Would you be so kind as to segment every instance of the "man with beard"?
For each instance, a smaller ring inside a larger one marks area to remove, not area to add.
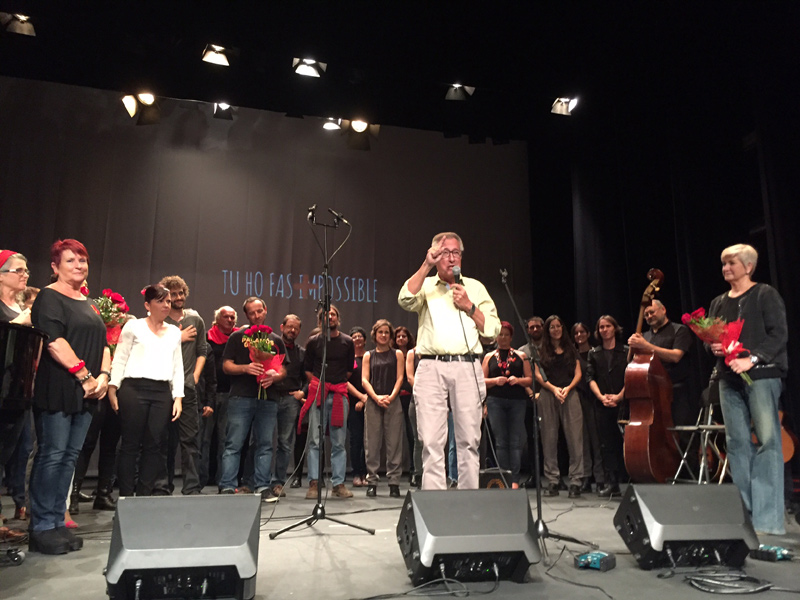
[[[207,352],[206,331],[204,321],[196,311],[184,307],[190,291],[186,283],[180,276],[167,276],[159,282],[170,291],[171,308],[170,313],[165,322],[177,326],[181,331],[181,341],[185,380],[184,388],[183,409],[178,421],[171,421],[168,429],[169,433],[167,481],[158,482],[155,487],[160,493],[172,494],[174,488],[175,456],[179,442],[181,447],[182,495],[194,495],[202,493],[197,467],[199,456],[198,432],[199,428],[199,413],[196,387],[203,371]]]
[[[289,458],[292,454],[295,440],[295,428],[300,409],[305,396],[303,388],[306,382],[304,366],[305,349],[296,342],[302,325],[300,318],[294,314],[287,314],[280,327],[283,341],[286,348],[286,353],[283,365],[286,370],[286,377],[274,385],[278,393],[277,430],[277,448],[275,453],[274,468],[271,483],[273,493],[280,498],[286,495],[283,489],[288,473]]]
[[[224,372],[230,376],[231,384],[228,405],[228,419],[219,488],[221,494],[231,494],[236,492],[241,453],[252,426],[254,461],[253,485],[265,502],[275,502],[278,497],[274,495],[270,486],[274,431],[277,422],[278,402],[279,395],[273,385],[287,376],[283,365],[278,369],[265,370],[261,363],[253,361],[243,339],[246,328],[241,328],[231,334],[225,347],[222,359]],[[249,297],[242,306],[250,326],[263,325],[267,314],[267,306],[261,298]],[[281,338],[274,333],[268,334],[275,347],[275,354],[286,355],[286,349]],[[259,388],[267,388],[267,399],[259,398]]]
[[[308,459],[309,486],[306,499],[316,499],[319,485],[319,430],[320,418],[329,431],[331,445],[332,495],[341,498],[352,498],[353,494],[344,484],[347,458],[345,446],[347,431],[347,416],[348,412],[347,383],[355,366],[355,348],[351,338],[339,330],[340,316],[337,308],[331,305],[328,317],[329,323],[330,341],[327,341],[324,331],[310,338],[307,343],[304,366],[309,384],[307,399],[301,410],[300,422],[305,413],[309,411],[309,433],[310,437]],[[324,381],[324,389],[320,389],[320,377],[323,365],[323,356],[325,356],[326,367]]]
[[[216,437],[216,452],[214,468],[215,478],[214,483],[218,483],[221,471],[222,453],[224,449],[225,435],[227,424],[227,407],[230,389],[230,377],[224,372],[222,364],[222,357],[225,346],[236,325],[237,317],[236,311],[231,306],[222,306],[214,312],[214,323],[208,332],[207,340],[214,363],[216,378],[216,396],[213,411],[201,420],[201,443],[200,462],[198,468],[202,485],[207,485],[211,471],[211,452]]]
[[[538,357],[543,342],[544,330],[544,320],[538,316],[533,316],[528,318],[526,323],[529,342],[519,348],[518,350],[525,353],[527,357],[534,359]],[[525,420],[528,462],[531,474],[523,485],[526,487],[532,487],[534,483],[533,471],[535,462],[533,420],[533,407],[532,402],[527,404]],[[534,380],[532,388],[526,388],[529,397],[534,401],[535,395],[539,388],[539,384]]]

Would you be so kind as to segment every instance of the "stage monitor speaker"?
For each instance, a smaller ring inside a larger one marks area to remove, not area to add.
[[[717,565],[741,567],[750,549],[758,547],[758,540],[738,490],[734,485],[691,485],[638,484],[629,486],[614,517],[614,526],[641,568],[646,570],[663,567]]]
[[[493,580],[497,577],[522,583],[530,565],[541,560],[527,493],[523,490],[485,490],[417,491],[407,493],[397,527],[397,539],[412,583],[416,585],[441,577],[443,567],[446,576],[463,582]]]
[[[495,467],[491,468],[481,469],[479,476],[479,487],[485,489],[497,488],[502,489],[510,488],[512,482],[511,479],[511,471]]]
[[[148,600],[172,598],[222,598],[249,599],[254,598],[258,558],[261,499],[257,494],[242,495],[131,497],[120,498],[117,504],[106,572],[107,592],[111,600]]]

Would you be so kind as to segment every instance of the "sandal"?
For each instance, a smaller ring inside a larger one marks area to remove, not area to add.
[[[0,526],[0,542],[18,542],[23,541],[27,538],[27,534],[25,531],[18,529],[11,529],[5,526]]]

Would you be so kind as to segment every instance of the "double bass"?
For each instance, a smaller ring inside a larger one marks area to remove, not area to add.
[[[625,373],[625,396],[629,403],[630,417],[624,432],[624,457],[626,468],[632,481],[638,483],[663,483],[675,476],[680,463],[680,455],[669,429],[673,427],[671,411],[672,397],[672,383],[660,359],[653,353],[630,350],[628,366]],[[649,283],[642,296],[636,332],[642,334],[644,309],[650,305],[664,278],[663,272],[652,268],[647,275]]]

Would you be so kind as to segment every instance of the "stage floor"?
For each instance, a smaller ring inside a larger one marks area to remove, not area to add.
[[[353,489],[355,497],[349,500],[330,498],[326,505],[327,515],[376,530],[375,536],[325,520],[284,534],[272,541],[268,534],[309,515],[315,503],[304,499],[305,489],[287,489],[288,497],[276,504],[262,504],[262,521],[256,591],[256,599],[293,598],[358,599],[387,594],[401,594],[412,589],[394,532],[403,500],[389,499],[387,486],[382,486],[376,499],[365,498],[365,488]],[[652,597],[661,600],[706,598],[708,593],[692,588],[680,573],[668,578],[658,577],[663,571],[641,571],[611,523],[620,499],[605,501],[590,493],[571,501],[563,491],[559,497],[543,500],[543,517],[550,531],[598,544],[601,550],[616,553],[617,567],[607,572],[576,570],[570,552],[581,554],[587,549],[573,543],[562,553],[565,543],[547,540],[549,560],[531,566],[524,584],[503,581],[490,597],[563,599],[584,598],[631,598]],[[30,552],[20,566],[0,566],[0,598],[95,600],[107,596],[103,571],[107,562],[113,513],[94,511],[85,503],[80,514],[75,517],[85,542],[84,549],[61,556],[45,556]],[[748,559],[743,567],[747,574],[785,588],[800,589],[799,561],[770,563]],[[760,542],[800,550],[800,528],[792,516],[785,536],[767,536]],[[535,520],[536,516],[536,494],[532,491],[494,491],[489,493],[527,493]],[[493,582],[467,584],[474,593],[492,589]],[[5,515],[14,514],[7,497],[3,498]],[[779,598],[778,592],[767,592],[769,597]]]

